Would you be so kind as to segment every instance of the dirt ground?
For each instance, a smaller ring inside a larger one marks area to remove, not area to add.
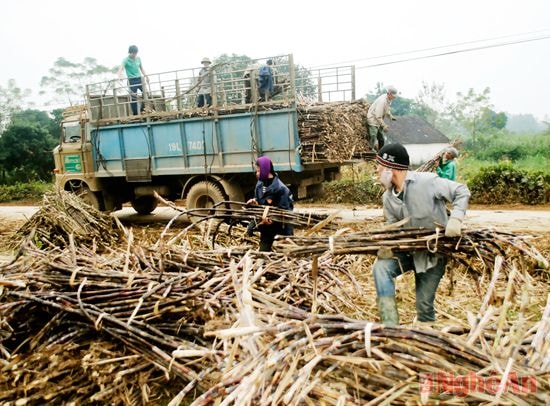
[[[495,228],[502,231],[540,234],[541,233],[550,233],[550,205],[533,206],[517,205],[473,205],[469,209],[464,223],[466,227],[475,228]],[[340,204],[324,205],[299,203],[295,206],[297,211],[311,211],[319,213],[336,214],[341,218],[342,223],[355,223],[363,221],[382,220],[382,209],[378,206],[357,206]],[[6,232],[22,224],[38,210],[38,206],[11,205],[0,205],[0,238]],[[124,223],[137,224],[150,224],[161,223],[165,224],[178,213],[170,208],[164,207],[157,208],[153,214],[144,216],[138,215],[130,207],[126,207],[116,213],[117,217]],[[187,221],[183,216],[180,221]]]

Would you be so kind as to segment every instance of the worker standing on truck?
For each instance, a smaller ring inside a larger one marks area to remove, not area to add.
[[[129,46],[128,55],[123,61],[118,71],[118,75],[121,80],[123,77],[123,72],[125,71],[129,83],[131,99],[131,108],[133,115],[138,115],[137,102],[137,90],[140,90],[143,96],[144,91],[142,81],[142,76],[147,79],[140,57],[137,56],[138,48],[136,45]],[[140,112],[143,112],[144,108],[144,104],[142,102]]]
[[[408,218],[407,227],[423,227],[429,229],[434,229],[439,226],[445,227],[445,236],[456,237],[461,236],[461,224],[467,209],[470,193],[465,185],[442,178],[431,172],[422,172],[408,171],[409,157],[407,150],[400,144],[389,144],[380,149],[376,157],[378,175],[386,190],[383,195],[383,211],[387,222],[391,224]],[[435,320],[434,301],[437,288],[445,270],[446,257],[434,251],[422,251],[393,253],[390,248],[382,246],[378,251],[378,257],[373,267],[373,272],[377,297],[377,301],[381,322],[386,325],[399,325],[399,320],[395,294],[395,278],[405,272],[415,271],[417,321],[422,322],[430,322]],[[452,202],[452,210],[448,219],[445,202]]]
[[[380,95],[372,104],[368,110],[367,115],[367,119],[369,139],[369,143],[372,149],[378,151],[384,146],[386,134],[388,130],[388,126],[384,123],[384,118],[389,117],[392,121],[397,119],[392,115],[390,106],[392,102],[397,96],[397,89],[393,86],[388,86],[385,94]]]
[[[277,207],[281,209],[293,211],[293,203],[292,196],[289,189],[280,179],[274,170],[273,164],[270,158],[263,156],[257,159],[256,164],[256,175],[258,179],[255,189],[255,197],[247,201],[248,205],[258,205]],[[257,226],[260,233],[260,251],[271,251],[274,240],[276,235],[293,235],[293,230],[292,225],[274,221],[268,218],[268,211]],[[251,235],[256,226],[254,222],[249,225],[248,233]]]
[[[258,97],[257,90],[254,92],[252,87],[255,82],[253,82],[257,79],[256,74],[259,68],[259,65],[255,63],[247,66],[243,73],[243,86],[244,84],[243,93],[243,100],[245,104],[247,104],[258,101],[253,99],[253,94],[256,93],[256,98]]]
[[[258,87],[261,101],[269,101],[274,91],[274,80],[273,61],[272,59],[268,59],[265,64],[259,68],[258,77]]]
[[[459,153],[457,149],[453,147],[448,147],[439,159],[438,164],[436,171],[439,176],[456,182],[457,176],[457,168],[455,160],[459,155]]]
[[[211,63],[210,58],[205,57],[200,61],[203,66],[199,72],[198,81],[199,85],[197,100],[197,107],[202,107],[206,105],[208,107],[212,105],[211,89],[214,82],[214,74],[210,67]]]

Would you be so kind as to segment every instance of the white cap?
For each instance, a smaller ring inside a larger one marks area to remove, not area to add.
[[[453,155],[454,158],[457,158],[459,156],[459,152],[456,148],[452,147],[448,147],[446,150],[446,152],[452,153],[450,154]]]
[[[201,63],[211,63],[211,61],[208,57],[204,57],[203,59],[202,57]]]
[[[388,85],[386,89],[387,93],[390,93],[394,95],[397,95],[398,91],[397,90],[393,85]]]

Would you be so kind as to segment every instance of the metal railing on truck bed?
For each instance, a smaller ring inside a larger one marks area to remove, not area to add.
[[[195,68],[152,74],[142,81],[143,92],[132,92],[126,80],[114,80],[88,85],[86,91],[86,97],[90,120],[97,125],[141,121],[147,119],[163,119],[218,114],[229,114],[248,111],[282,108],[315,102],[350,101],[355,100],[355,66],[347,66],[317,69],[307,69],[294,64],[292,54],[252,60],[247,58],[233,59],[227,62],[221,58],[210,66],[210,75],[208,79],[199,75],[201,68]],[[259,68],[265,64],[269,58],[273,61],[273,92],[266,98],[259,85]],[[204,93],[204,84],[209,82],[211,106],[197,107],[198,93]],[[132,106],[137,113],[133,115]]]

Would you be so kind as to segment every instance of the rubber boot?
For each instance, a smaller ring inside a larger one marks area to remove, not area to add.
[[[399,326],[399,317],[396,303],[395,296],[383,296],[377,298],[377,302],[381,321],[381,323],[387,326]]]
[[[418,328],[425,329],[433,328],[434,322],[435,321],[420,321],[419,322],[418,317],[416,317],[413,322],[413,326]]]

